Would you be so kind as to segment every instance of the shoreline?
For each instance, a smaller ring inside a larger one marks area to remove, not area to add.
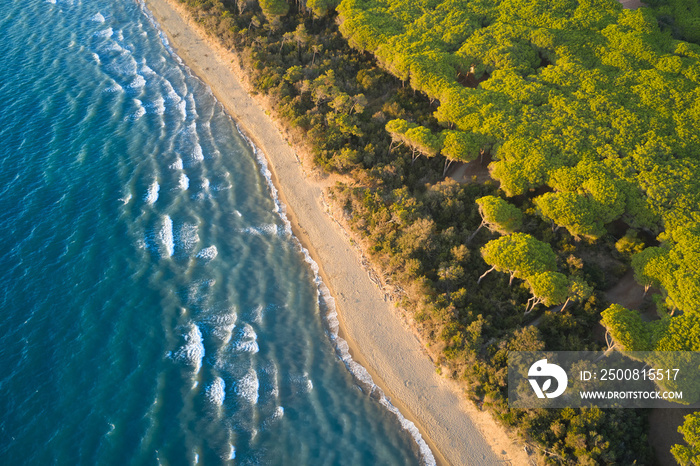
[[[492,464],[496,462],[527,464],[530,458],[486,412],[480,411],[460,396],[457,384],[438,375],[422,345],[391,303],[385,300],[383,291],[371,281],[360,260],[356,247],[350,244],[342,227],[329,214],[324,204],[323,187],[321,183],[307,176],[299,157],[283,135],[283,131],[258,99],[252,97],[246,88],[243,73],[238,68],[235,54],[226,50],[203,32],[177,0],[145,0],[145,5],[156,20],[172,47],[194,74],[204,81],[240,128],[264,156],[280,201],[296,238],[319,268],[318,274],[336,302],[339,325],[339,336],[345,340],[353,360],[365,368],[375,383],[406,419],[414,423],[439,464]]]

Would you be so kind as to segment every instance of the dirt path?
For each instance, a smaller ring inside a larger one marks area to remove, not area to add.
[[[648,5],[643,3],[639,0],[618,0],[622,5],[624,9],[632,9],[634,10]]]
[[[618,282],[618,283],[606,292],[607,299],[612,303],[618,304],[628,309],[635,310],[640,310],[645,299],[644,287],[638,284],[634,278],[633,270],[629,270]]]
[[[235,57],[206,36],[196,23],[191,20],[178,2],[171,0],[146,0],[146,4],[167,35],[178,54],[193,71],[211,87],[215,96],[267,157],[281,199],[287,207],[294,232],[321,268],[321,276],[330,289],[339,311],[342,335],[348,340],[352,356],[369,371],[375,381],[385,392],[406,418],[416,423],[429,444],[439,463],[461,465],[528,464],[529,458],[520,446],[514,444],[488,413],[481,412],[463,400],[453,383],[437,375],[433,364],[414,335],[361,266],[358,252],[350,245],[323,206],[321,184],[307,177],[294,151],[285,140],[275,123],[244,88],[232,64]]]

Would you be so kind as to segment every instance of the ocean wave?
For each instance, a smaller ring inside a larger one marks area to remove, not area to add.
[[[127,50],[126,50],[118,44],[114,42],[112,42],[101,48],[99,49],[106,51],[122,53],[123,52],[127,52]]]
[[[223,312],[212,317],[207,320],[207,324],[212,327],[211,334],[221,341],[222,345],[226,345],[231,341],[233,330],[235,327],[237,320],[237,315],[234,308],[230,308]]]
[[[195,256],[198,258],[206,260],[212,260],[217,256],[218,252],[218,251],[215,245],[213,245],[206,248],[204,248]]]
[[[137,110],[133,113],[128,116],[124,119],[132,121],[137,120],[146,114],[146,110],[143,106],[141,101],[138,99],[133,99],[137,107]]]
[[[169,167],[169,168],[178,170],[182,170],[183,168],[183,163],[182,159],[178,157],[175,162],[172,163]]]
[[[158,237],[168,257],[172,257],[174,253],[173,226],[173,222],[169,215],[165,215],[163,221],[163,225],[158,235]]]
[[[277,406],[273,412],[268,418],[264,420],[261,426],[263,430],[268,428],[272,424],[281,419],[284,415],[284,408],[281,406]]]
[[[250,320],[258,325],[262,323],[264,307],[262,305],[258,305],[250,310],[249,312]]]
[[[235,393],[241,398],[252,404],[257,404],[259,397],[259,383],[257,374],[253,369],[249,369],[247,373],[235,384],[234,389]]]
[[[185,173],[181,173],[178,182],[178,188],[181,190],[187,190],[189,187],[189,179]]]
[[[225,381],[221,377],[217,377],[212,384],[209,385],[206,389],[206,395],[211,403],[217,406],[222,406],[225,399]]]
[[[119,92],[123,91],[123,90],[122,86],[117,83],[116,83],[112,86],[108,87],[104,89],[104,92],[112,93]]]
[[[154,99],[151,105],[153,109],[155,114],[159,115],[163,115],[165,112],[165,100],[162,96],[158,96],[158,97]]]
[[[286,229],[280,226],[273,224],[265,224],[255,227],[252,226],[236,230],[241,233],[260,236],[267,235],[280,235],[286,233]]]
[[[199,143],[195,143],[195,145],[192,154],[192,159],[198,162],[203,161],[204,159],[203,149]]]
[[[105,38],[111,38],[113,34],[113,29],[110,27],[107,28],[102,30],[96,31],[93,35],[94,37]]]
[[[159,196],[160,185],[158,183],[156,179],[149,186],[146,196],[145,195],[145,200],[149,205],[153,205],[157,200]]]
[[[185,343],[174,355],[175,359],[184,362],[188,365],[193,366],[195,374],[199,373],[205,353],[202,334],[198,326],[194,323],[190,323],[188,332],[184,336]]]
[[[276,366],[272,362],[268,362],[268,363],[262,366],[261,370],[265,377],[266,383],[264,384],[264,388],[273,398],[277,399],[279,396],[279,390],[278,371]]]
[[[246,323],[238,330],[236,338],[232,346],[234,350],[241,352],[255,353],[259,352],[259,346],[257,342],[257,335],[253,328],[248,324]]]
[[[184,119],[187,117],[186,102],[185,100],[181,99],[177,102],[177,107],[180,113],[182,118]]]
[[[128,88],[133,89],[138,89],[143,88],[146,84],[147,82],[143,76],[137,74],[133,81],[127,86]]]
[[[289,376],[288,380],[297,393],[310,393],[313,389],[313,382],[309,379],[308,373],[304,372],[303,375],[295,375]]]
[[[198,228],[196,224],[190,223],[183,223],[178,230],[177,241],[178,248],[183,250],[184,252],[188,253],[192,251],[200,240],[198,233]]]

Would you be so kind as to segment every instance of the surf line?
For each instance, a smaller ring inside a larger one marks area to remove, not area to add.
[[[293,233],[291,223],[286,214],[286,206],[281,202],[277,189],[272,180],[272,174],[269,168],[267,160],[262,152],[234,120],[236,128],[241,136],[252,149],[259,166],[260,171],[265,180],[274,202],[275,210],[285,225],[285,232],[290,236],[303,255],[314,274],[314,279],[319,307],[327,327],[327,333],[335,349],[338,356],[352,375],[360,382],[371,397],[377,399],[381,405],[396,416],[402,428],[409,433],[418,446],[423,463],[428,466],[436,466],[436,461],[432,452],[413,422],[405,418],[398,408],[392,404],[381,388],[376,385],[366,368],[357,362],[351,357],[348,344],[339,334],[339,322],[335,301],[326,285],[321,278],[318,265],[310,255],[309,251],[304,247],[299,239]]]
[[[422,462],[428,466],[433,466],[437,464],[434,455],[414,423],[403,416],[399,409],[395,407],[381,389],[374,382],[368,371],[360,364],[353,360],[349,352],[349,345],[339,334],[339,321],[334,299],[331,295],[330,291],[320,276],[318,264],[314,261],[309,252],[293,233],[291,223],[286,214],[286,207],[280,200],[278,191],[273,182],[267,159],[263,153],[245,133],[236,121],[222,105],[226,114],[233,122],[238,132],[251,148],[267,186],[274,201],[275,211],[283,222],[285,233],[289,235],[302,253],[314,274],[314,279],[318,301],[322,316],[328,329],[327,333],[336,351],[337,355],[345,365],[347,369],[364,387],[363,391],[367,391],[371,397],[377,399],[381,405],[396,416],[402,428],[409,433],[415,442],[420,452]],[[205,87],[209,88],[208,84],[202,81],[186,64],[178,55],[170,44],[165,33],[146,5],[144,0],[138,0],[142,12],[158,32],[160,38],[165,48],[187,72],[189,76],[198,79]],[[217,101],[212,91],[212,97]]]

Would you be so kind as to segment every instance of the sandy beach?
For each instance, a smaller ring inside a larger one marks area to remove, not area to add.
[[[234,64],[234,54],[224,49],[191,20],[181,3],[171,0],[145,0],[146,5],[158,22],[175,50],[193,72],[210,86],[214,94],[242,129],[265,154],[295,234],[320,267],[320,274],[335,300],[339,315],[341,335],[347,340],[353,358],[367,369],[376,383],[407,418],[416,424],[439,463],[457,465],[528,464],[529,459],[522,446],[513,442],[491,416],[461,399],[456,384],[437,375],[435,367],[415,335],[361,265],[359,253],[329,214],[323,200],[323,184],[307,174],[299,159],[268,112],[247,91]]]

